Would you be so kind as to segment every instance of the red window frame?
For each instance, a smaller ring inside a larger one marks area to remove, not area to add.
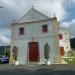
[[[43,25],[42,28],[43,33],[44,32],[48,32],[48,25]]]
[[[60,47],[60,55],[63,56],[64,56],[64,47]]]
[[[59,34],[59,39],[63,39],[63,38],[62,34]]]
[[[20,28],[19,29],[19,34],[22,35],[24,34],[24,28],[22,27]]]

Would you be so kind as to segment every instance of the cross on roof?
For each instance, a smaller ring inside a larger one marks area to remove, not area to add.
[[[34,8],[33,4],[32,7],[33,8]]]
[[[54,16],[55,18],[56,14],[55,12],[53,16]]]

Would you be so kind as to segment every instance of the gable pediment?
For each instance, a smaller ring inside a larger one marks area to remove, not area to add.
[[[50,18],[45,15],[36,10],[37,9],[31,8],[23,17],[18,20],[18,22],[26,22],[37,21],[47,19],[48,19]]]

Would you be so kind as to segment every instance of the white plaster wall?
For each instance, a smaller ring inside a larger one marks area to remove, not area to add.
[[[26,64],[27,62],[27,41],[25,40],[20,39],[22,40],[16,40],[16,45],[17,45],[19,49],[18,54],[18,60],[20,64]]]
[[[37,37],[45,36],[50,35],[52,36],[52,26],[51,28],[52,25],[50,21],[46,21],[48,22],[43,22],[33,23],[21,25],[15,25],[15,32],[16,36],[15,34],[15,39],[21,39],[22,38],[23,39],[24,38]],[[43,33],[42,30],[42,26],[45,24],[49,25],[48,26],[48,33]],[[19,36],[19,29],[20,27],[24,27],[25,31],[24,34],[25,32],[25,34],[21,36],[20,34]]]
[[[51,64],[54,63],[54,58],[55,60],[56,53],[53,43],[53,38],[51,37],[42,38],[44,37],[40,38],[34,38],[33,42],[34,41],[39,43],[39,50],[40,56],[40,60],[39,64],[44,64],[45,63],[44,54],[44,47],[46,43],[48,43],[50,47],[50,59],[49,59],[51,62]],[[27,57],[27,52],[28,48],[27,44],[32,41],[32,38],[27,38],[29,39],[24,40],[26,39],[16,40],[15,45],[16,43],[16,45],[19,49],[18,56],[18,60],[20,64],[26,64],[28,62]]]

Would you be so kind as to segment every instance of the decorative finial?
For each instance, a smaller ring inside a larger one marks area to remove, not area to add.
[[[56,17],[56,13],[54,13],[53,17]]]
[[[54,13],[53,18],[54,19],[56,19],[57,21],[56,13]]]
[[[33,4],[32,7],[33,8],[34,8]]]

